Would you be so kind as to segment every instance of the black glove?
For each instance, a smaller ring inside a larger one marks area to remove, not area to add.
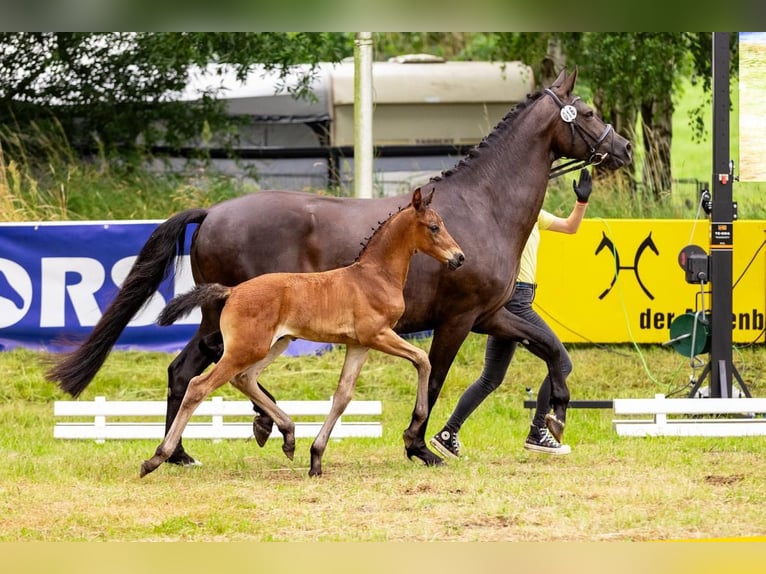
[[[582,169],[580,175],[579,182],[573,181],[573,189],[577,197],[577,201],[584,204],[587,203],[592,190],[592,179],[590,174],[587,169]]]

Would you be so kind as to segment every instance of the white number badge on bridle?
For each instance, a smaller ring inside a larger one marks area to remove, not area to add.
[[[568,123],[573,123],[577,116],[577,112],[576,108],[572,105],[566,105],[561,108],[560,113],[562,120]]]

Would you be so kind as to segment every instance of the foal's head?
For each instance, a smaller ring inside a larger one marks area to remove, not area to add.
[[[411,204],[413,208],[417,222],[414,232],[416,249],[434,258],[443,263],[447,263],[451,269],[456,269],[462,265],[465,259],[464,255],[460,247],[447,230],[441,217],[430,205],[434,192],[433,188],[427,196],[423,197],[420,187],[414,191]]]

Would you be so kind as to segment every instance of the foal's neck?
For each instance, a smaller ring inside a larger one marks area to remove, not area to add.
[[[413,238],[413,226],[417,225],[414,209],[409,207],[400,212],[396,213],[375,232],[357,261],[357,265],[374,273],[387,275],[403,286],[406,280],[411,259],[416,250]]]

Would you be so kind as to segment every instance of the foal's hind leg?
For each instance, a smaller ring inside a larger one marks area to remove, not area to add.
[[[200,331],[198,331],[181,352],[172,362],[167,370],[168,380],[168,388],[165,433],[167,433],[176,417],[190,380],[204,371],[211,363],[209,357],[202,353],[197,344],[200,340]],[[174,452],[166,462],[186,466],[201,464],[184,450],[182,440],[179,441]]]
[[[212,362],[217,362],[222,357],[224,350],[223,338],[220,329],[200,338],[198,347],[201,353]],[[265,413],[253,402],[254,411],[256,412],[253,422],[253,432],[257,443],[260,447],[264,446],[272,431],[273,421],[271,417]],[[259,383],[258,385],[260,389],[272,402],[277,402],[272,394]]]
[[[271,420],[275,421],[279,430],[283,435],[283,451],[289,459],[293,460],[295,448],[294,423],[287,414],[279,408],[271,395],[257,382],[257,378],[265,368],[284,352],[290,341],[291,337],[283,337],[276,341],[264,358],[257,362],[248,369],[239,374],[231,381],[233,385],[251,399],[255,406]]]
[[[330,411],[311,447],[311,465],[308,476],[318,476],[322,475],[321,460],[334,425],[345,410],[352,396],[360,370],[364,364],[368,354],[369,348],[353,345],[347,345],[344,363],[338,385],[334,394]]]
[[[190,382],[178,411],[165,437],[156,450],[152,458],[143,462],[141,466],[140,476],[142,477],[153,471],[173,454],[181,438],[182,433],[198,405],[213,391],[223,385],[238,372],[238,367],[230,363],[224,358],[207,374],[194,377]]]

